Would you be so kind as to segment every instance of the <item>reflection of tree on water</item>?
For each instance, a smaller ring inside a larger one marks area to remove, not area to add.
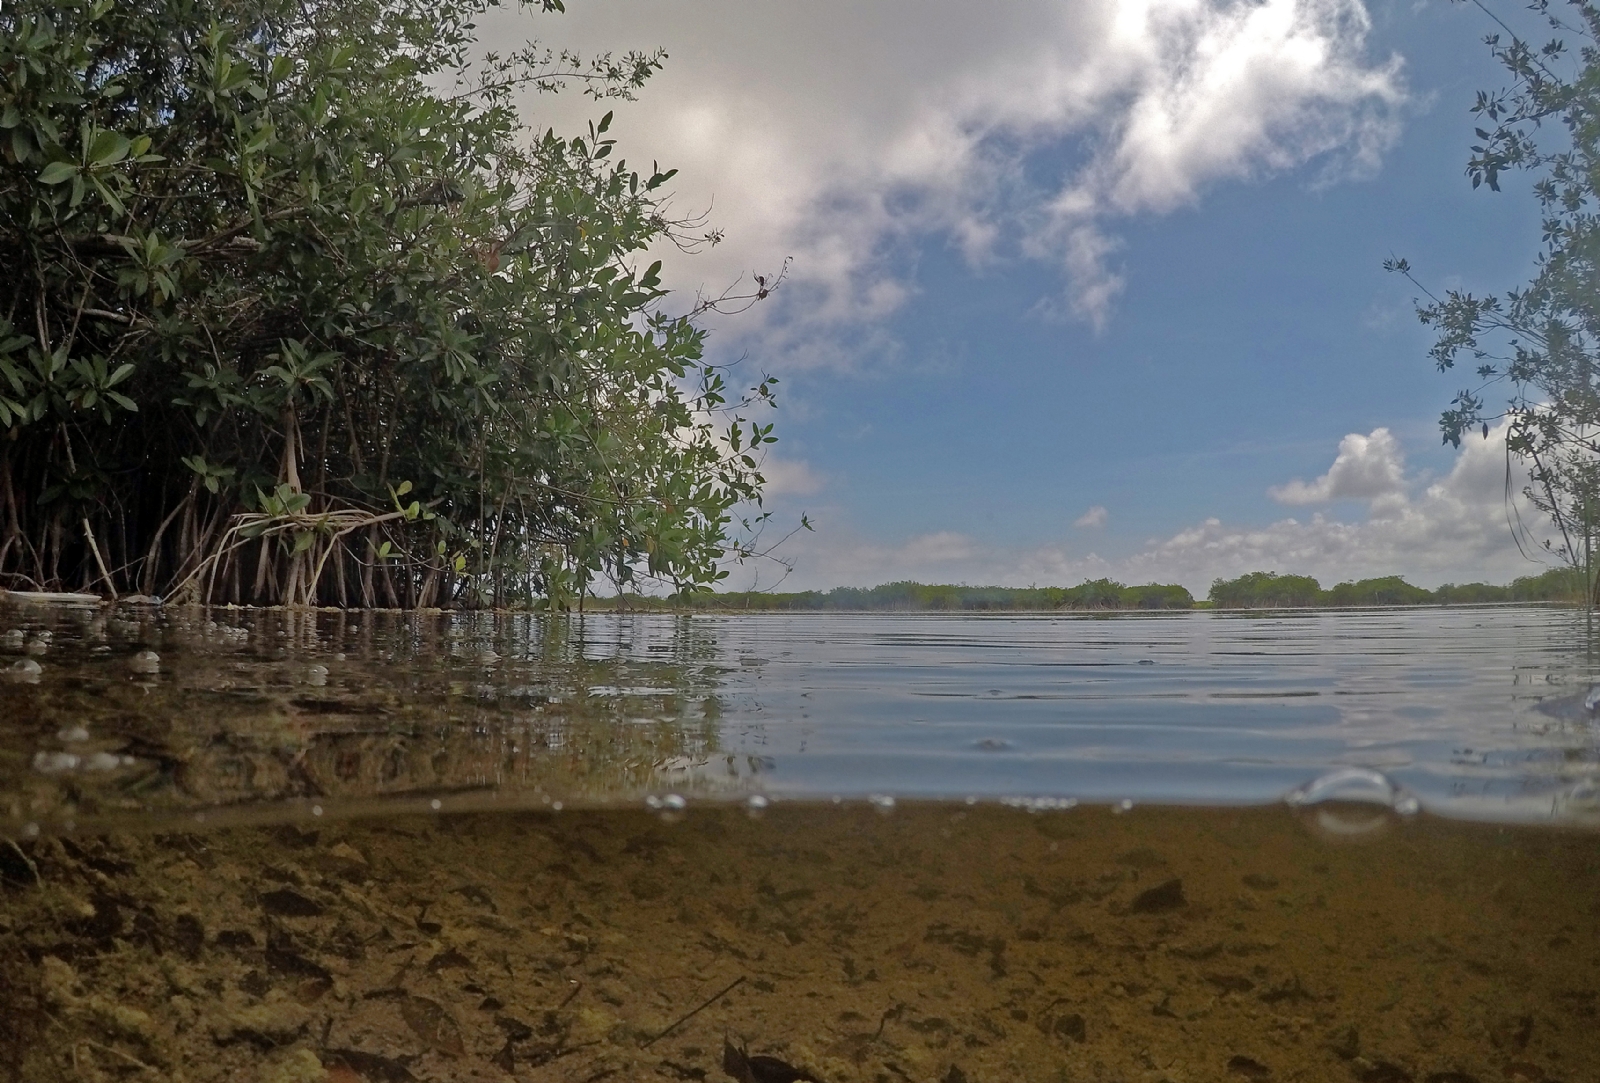
[[[27,690],[6,688],[0,695],[27,699],[26,710],[3,710],[10,760],[0,761],[0,793],[15,795],[15,815],[32,820],[74,807],[80,817],[114,810],[226,805],[300,798],[337,803],[392,796],[489,792],[519,803],[620,796],[658,786],[662,765],[704,764],[718,750],[716,642],[693,618],[576,617],[540,614],[184,610],[108,620],[97,611],[36,613],[54,631],[50,681]],[[35,749],[50,745],[70,721],[92,736],[84,746],[134,757],[126,769],[92,775],[69,770],[43,774],[30,768]],[[141,646],[160,652],[160,673],[136,682],[114,661]]]

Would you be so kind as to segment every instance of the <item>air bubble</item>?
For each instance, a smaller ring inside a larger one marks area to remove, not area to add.
[[[435,798],[430,801],[430,809],[437,811],[442,808],[442,800]]]
[[[121,757],[109,752],[100,751],[90,754],[82,760],[82,768],[87,771],[105,771],[114,770],[122,766]]]
[[[1593,712],[1600,707],[1600,684],[1591,686],[1585,698],[1583,704],[1586,711]]]
[[[319,805],[313,805],[311,809],[312,815],[315,817],[319,817],[323,815],[323,808]]]
[[[63,728],[57,732],[57,739],[65,743],[71,743],[87,741],[90,735],[86,728],[80,724]]]
[[[757,811],[766,809],[770,803],[768,799],[762,795],[757,794],[749,796],[747,803],[749,808]]]
[[[72,753],[39,751],[33,758],[32,765],[35,771],[46,774],[54,774],[76,770],[80,765],[81,761],[80,757]]]
[[[662,801],[657,795],[647,795],[644,799],[645,803],[651,810],[659,810],[662,806]]]
[[[328,667],[320,664],[313,664],[306,669],[305,678],[307,684],[316,687],[321,687],[327,684],[329,673]]]
[[[160,658],[156,652],[149,650],[142,650],[128,659],[127,666],[132,673],[143,675],[152,675],[158,673],[160,669]]]
[[[1557,818],[1591,823],[1600,818],[1600,779],[1589,778],[1581,780],[1565,788],[1555,796],[1552,810]]]
[[[1131,811],[1134,807],[1134,802],[1130,799],[1122,799],[1113,806],[1113,812],[1119,814],[1125,813]]]
[[[673,793],[665,796],[661,799],[662,806],[666,809],[674,811],[681,811],[687,807],[687,801],[683,796]]]
[[[1076,807],[1078,803],[1076,798],[1065,798],[1049,796],[1010,796],[999,799],[1003,806],[1025,810],[1031,813],[1069,810]],[[978,799],[970,797],[966,800],[969,805],[976,804]]]
[[[39,682],[42,672],[42,665],[32,658],[25,658],[15,662],[3,672],[8,682],[33,684]]]
[[[1383,806],[1403,815],[1412,815],[1421,809],[1417,799],[1380,772],[1365,768],[1343,768],[1324,775],[1286,795],[1285,800],[1291,807],[1303,807],[1331,803],[1362,804]]]
[[[38,823],[34,822],[30,822],[24,825],[21,832],[24,838],[37,838],[40,833],[40,827]]]
[[[884,794],[874,794],[868,796],[868,800],[878,811],[886,813],[892,811],[895,806],[895,799],[893,796]]]

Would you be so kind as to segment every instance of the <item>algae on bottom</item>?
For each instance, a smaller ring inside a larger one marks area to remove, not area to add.
[[[32,867],[0,862],[0,1073],[20,1080],[258,1080],[275,1083],[435,1080],[725,1080],[738,1057],[833,1083],[1057,1081],[1357,1080],[1363,1083],[1580,1082],[1600,1066],[1600,835],[1454,823],[1423,817],[1338,845],[1283,808],[1045,812],[927,804],[894,810],[777,805],[757,820],[734,808],[702,808],[668,820],[640,811],[481,814],[321,822],[184,834],[46,838],[17,846]]]

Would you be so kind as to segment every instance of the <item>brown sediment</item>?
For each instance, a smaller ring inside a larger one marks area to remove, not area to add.
[[[1359,843],[1333,843],[1286,810],[1139,809],[1121,816],[1096,807],[1035,815],[993,806],[904,805],[888,816],[867,809],[778,805],[756,820],[733,808],[700,808],[669,822],[641,811],[408,817],[219,830],[205,834],[60,836],[0,848],[0,1080],[336,1081],[817,1079],[830,1083],[1283,1080],[1436,1083],[1591,1080],[1600,1064],[1600,835],[1415,819]]]

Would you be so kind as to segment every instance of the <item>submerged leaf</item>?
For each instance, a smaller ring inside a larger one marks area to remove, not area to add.
[[[410,1029],[429,1047],[439,1052],[459,1056],[465,1054],[465,1045],[458,1025],[443,1006],[428,998],[409,994],[400,1003],[401,1014]]]

